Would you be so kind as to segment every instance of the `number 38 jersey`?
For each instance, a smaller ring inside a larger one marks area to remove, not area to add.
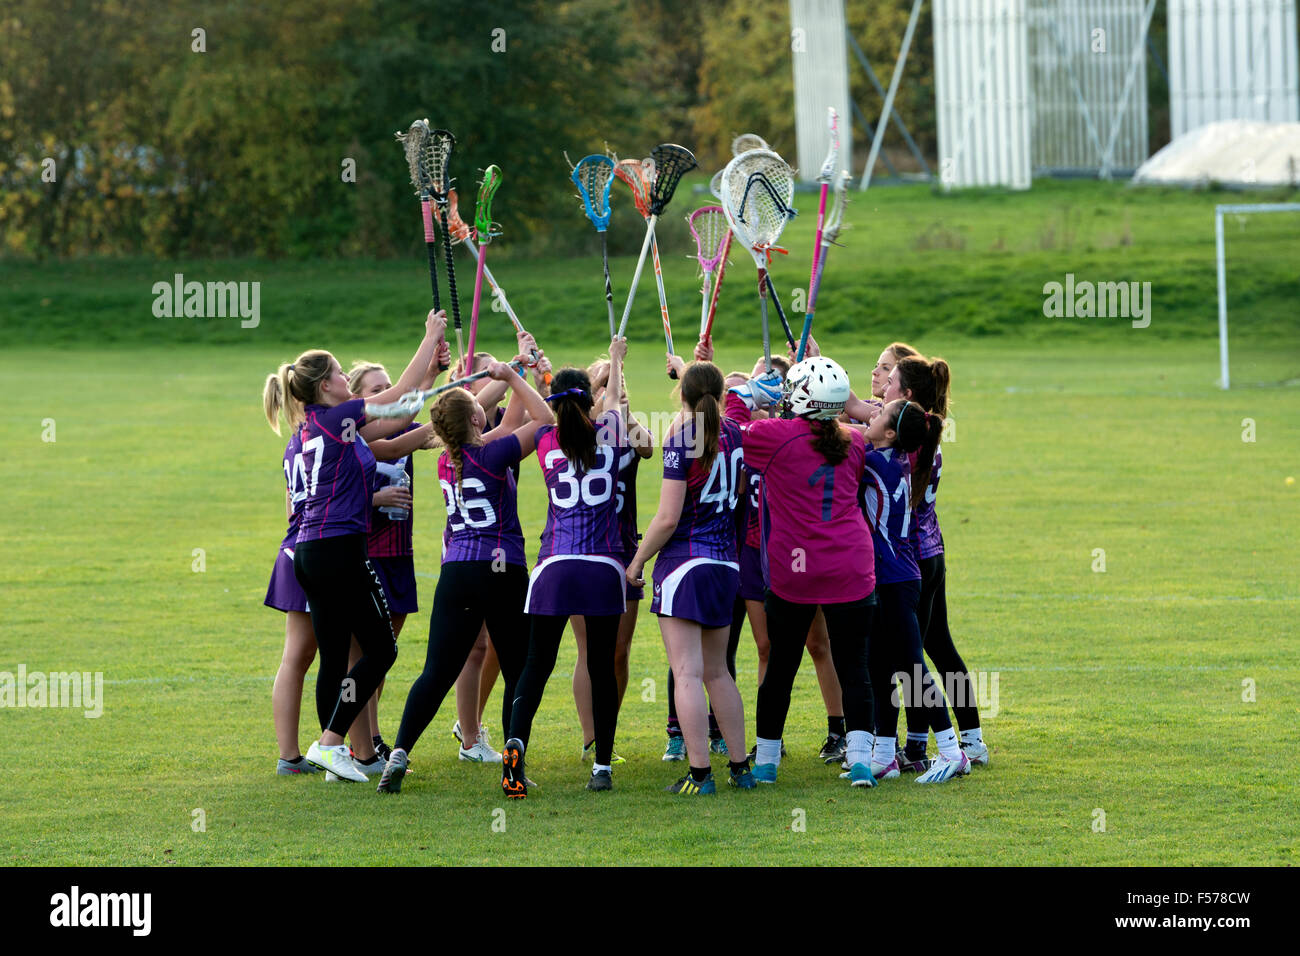
[[[722,419],[718,453],[706,470],[694,437],[694,421],[688,421],[683,428],[668,437],[663,447],[663,477],[667,480],[685,481],[687,486],[677,527],[660,554],[667,559],[686,559],[700,557],[727,562],[736,561],[736,524],[734,513],[740,497],[748,491],[743,469],[743,452],[740,428],[730,419]]]
[[[537,456],[548,492],[548,513],[538,558],[539,563],[555,554],[609,556],[622,563],[624,550],[617,507],[617,484],[620,459],[630,448],[622,415],[617,409],[601,414],[594,424],[597,433],[596,464],[590,471],[569,461],[560,445],[556,426],[542,426],[536,433]]]
[[[454,466],[445,450],[438,460],[438,477],[448,517],[443,539],[443,563],[455,561],[499,561],[526,567],[523,537],[517,511],[517,487],[512,467],[522,459],[519,440],[513,435],[508,435],[481,446],[465,445],[462,449],[463,466],[460,487],[456,485]]]

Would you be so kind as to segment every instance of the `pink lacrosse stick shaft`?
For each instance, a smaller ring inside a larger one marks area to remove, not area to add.
[[[830,183],[822,182],[820,192],[819,208],[813,258],[810,272],[809,291],[810,299],[813,293],[813,286],[817,270],[817,265],[821,252],[821,243],[825,220],[826,202]]]
[[[478,251],[476,270],[476,276],[469,333],[466,371],[472,368],[475,346],[485,265],[486,253],[489,244],[485,241],[480,247]]]
[[[733,237],[733,233],[729,231],[723,243],[721,259],[711,298],[707,320],[702,335],[707,340],[711,335],[711,330],[713,326],[716,312],[717,304],[726,270],[727,260]]]

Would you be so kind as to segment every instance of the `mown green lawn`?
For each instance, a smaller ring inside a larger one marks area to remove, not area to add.
[[[10,404],[0,421],[2,489],[0,671],[102,671],[105,682],[102,718],[67,709],[0,710],[6,746],[0,769],[0,861],[8,864],[517,863],[552,864],[1296,864],[1300,842],[1293,772],[1300,701],[1300,584],[1295,554],[1300,468],[1300,393],[1289,387],[1218,391],[1214,340],[1155,336],[1121,323],[1094,337],[918,335],[916,346],[948,357],[955,373],[955,440],[947,442],[939,511],[947,542],[951,628],[970,667],[999,683],[984,719],[993,764],[947,786],[926,788],[905,779],[854,793],[814,757],[825,728],[810,662],[801,671],[786,737],[790,750],[778,786],[688,802],[661,793],[682,766],[661,764],[666,661],[654,619],[643,613],[632,649],[631,684],[620,725],[614,794],[587,794],[569,685],[573,645],[567,641],[536,725],[528,771],[542,785],[519,805],[503,800],[494,770],[456,761],[448,702],[413,754],[416,772],[399,798],[380,799],[370,788],[275,776],[269,692],[283,641],[283,616],[260,605],[283,523],[282,444],[260,418],[261,378],[296,351],[270,335],[233,346],[171,342],[105,348],[90,305],[74,345],[43,343],[39,325],[6,348]],[[407,689],[423,663],[442,521],[428,456],[416,474],[416,559],[422,612],[409,619],[380,716],[391,741]],[[628,359],[633,408],[646,412],[672,407],[659,353],[648,333]],[[855,341],[833,337],[827,348],[863,384],[880,347],[899,334],[889,315],[872,313]],[[328,344],[342,360],[377,357],[396,372],[414,343],[341,334],[295,341]],[[1261,381],[1293,378],[1295,355],[1261,340],[1235,357]],[[532,554],[544,515],[541,481],[527,462],[520,506]],[[584,361],[601,348],[600,322],[551,349],[559,360]],[[747,630],[737,660],[751,733],[757,661]],[[754,360],[755,336],[721,337],[720,365],[746,368]],[[641,524],[648,521],[658,493],[656,468],[641,469]],[[95,298],[84,282],[65,284],[46,277],[47,297]],[[317,264],[312,283],[344,282],[349,268]],[[930,284],[892,292],[934,295],[947,279],[939,269]],[[312,740],[310,678],[301,741]],[[115,323],[132,321],[119,307],[104,306]],[[1245,418],[1254,420],[1254,442],[1242,441]],[[19,285],[41,285],[30,268]],[[201,547],[207,570],[191,570]],[[485,344],[505,351],[498,331]]]

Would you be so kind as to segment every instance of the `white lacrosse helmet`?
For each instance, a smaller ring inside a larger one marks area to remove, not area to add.
[[[833,419],[843,412],[845,403],[850,396],[850,381],[848,375],[839,364],[828,358],[819,356],[805,359],[791,367],[786,378],[789,405],[795,416],[813,419]]]

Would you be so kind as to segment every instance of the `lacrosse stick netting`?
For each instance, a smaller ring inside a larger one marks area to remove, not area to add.
[[[475,227],[480,246],[476,266],[475,285],[472,306],[468,350],[471,363],[475,350],[482,287],[488,244],[500,233],[491,217],[491,204],[501,181],[501,170],[495,165],[490,165],[484,172],[484,177],[477,200],[475,215]]]
[[[841,171],[835,190],[835,197],[831,211],[827,217],[822,233],[820,247],[814,278],[809,295],[808,307],[796,357],[797,361],[802,361],[807,345],[829,248],[835,241],[843,227],[843,217],[847,203],[847,186],[852,176],[846,171]]]
[[[436,312],[441,310],[436,263],[436,241],[433,224],[430,198],[434,190],[434,183],[425,158],[427,152],[432,149],[432,134],[426,118],[412,123],[408,130],[396,132],[395,137],[402,145],[412,185],[420,199],[433,304]]]
[[[451,240],[448,223],[448,212],[449,192],[452,180],[449,175],[449,163],[456,141],[454,135],[445,129],[432,129],[426,148],[420,151],[420,163],[424,174],[431,182],[432,194],[438,205],[449,291],[451,299],[453,322],[457,338],[459,357],[464,361],[464,350]]]
[[[614,335],[615,327],[612,287],[609,270],[606,231],[611,214],[610,192],[615,172],[615,162],[606,155],[593,154],[583,158],[573,169],[571,177],[578,189],[586,215],[596,229],[601,239],[602,262],[605,284],[605,291],[611,339]]]
[[[700,207],[687,217],[690,230],[695,240],[697,250],[696,257],[700,265],[703,277],[701,322],[700,333],[702,337],[707,335],[712,274],[717,270],[725,252],[725,243],[730,234],[730,228],[726,220],[725,212],[719,205]]]

